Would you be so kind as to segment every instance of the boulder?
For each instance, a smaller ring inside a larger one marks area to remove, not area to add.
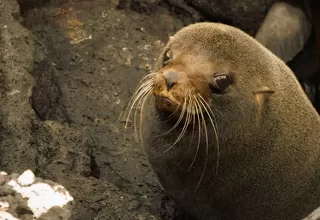
[[[31,170],[27,170],[20,175],[15,173],[10,175],[4,172],[0,172],[0,219],[17,220],[19,219],[24,220],[31,219],[48,220],[46,219],[55,220],[67,220],[71,217],[74,200],[67,190],[61,185],[52,181],[46,180],[36,177]]]

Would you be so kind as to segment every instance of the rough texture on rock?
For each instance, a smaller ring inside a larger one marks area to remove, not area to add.
[[[31,121],[36,118],[29,101],[34,80],[30,72],[33,68],[35,49],[34,36],[19,23],[20,18],[18,2],[4,0],[0,2],[0,84],[0,98],[1,102],[0,113],[0,168],[9,172],[13,171],[21,173],[25,168],[36,169],[36,162],[37,152],[33,146],[33,138],[31,133],[32,127]],[[15,161],[15,163],[10,162]]]
[[[304,47],[311,33],[312,26],[306,15],[302,9],[293,6],[287,3],[281,2],[280,3],[276,3],[270,8],[266,17],[260,27],[256,36],[256,39],[263,45],[270,50],[281,59],[285,62],[291,61]]]
[[[14,174],[9,175],[4,172],[0,172],[0,219],[15,220],[15,219],[26,220],[30,219],[49,220],[66,220],[70,219],[74,203],[73,198],[64,187],[54,182],[35,177],[32,171],[28,170],[20,175]]]
[[[304,220],[320,220],[320,207],[318,208],[311,213],[310,215],[303,219]]]
[[[53,4],[45,4],[38,8],[29,5],[22,19],[19,13],[19,5],[13,0],[1,0],[0,5],[0,17],[0,78],[1,84],[0,93],[1,97],[0,116],[0,169],[10,173],[21,173],[29,168],[36,176],[63,184],[74,198],[75,204],[71,219],[81,220],[96,219],[117,220],[148,219],[176,219],[180,216],[171,200],[163,193],[155,179],[142,150],[134,138],[134,129],[130,127],[124,140],[124,126],[118,119],[132,93],[142,76],[149,72],[160,49],[170,34],[181,28],[183,23],[172,17],[166,8],[161,8],[155,12],[152,18],[140,13],[116,9],[118,2],[112,1],[57,1]]]
[[[264,19],[269,9],[277,0],[216,0],[212,1],[202,0],[187,0],[187,2],[194,7],[207,16],[212,18],[215,20],[221,20],[222,22],[230,24],[240,28],[250,34],[254,36]]]

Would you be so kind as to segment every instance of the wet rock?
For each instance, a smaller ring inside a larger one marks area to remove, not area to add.
[[[9,175],[4,172],[0,172],[0,219],[7,219],[12,220],[19,219],[24,220],[33,219],[46,220],[44,219],[57,220],[66,220],[70,219],[74,203],[73,198],[63,186],[51,181],[42,179],[34,176],[33,171],[27,170],[20,175],[16,174]]]

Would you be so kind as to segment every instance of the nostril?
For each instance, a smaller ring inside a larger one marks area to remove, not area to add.
[[[176,83],[168,81],[167,80],[166,85],[168,90],[170,90]]]
[[[178,73],[173,71],[169,71],[167,72],[166,72],[163,74],[165,78],[166,82],[166,85],[168,90],[172,88],[176,83],[177,85],[178,77]]]

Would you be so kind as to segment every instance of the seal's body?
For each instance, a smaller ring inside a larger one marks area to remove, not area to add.
[[[184,28],[171,37],[160,57],[154,73],[145,78],[139,89],[143,111],[143,144],[150,163],[163,188],[186,212],[200,220],[226,219],[239,220],[255,220],[259,219],[286,220],[302,219],[320,205],[320,121],[319,116],[306,96],[291,70],[278,58],[251,37],[240,30],[226,25],[215,23],[197,23]],[[145,97],[151,97],[151,102],[142,102]]]

